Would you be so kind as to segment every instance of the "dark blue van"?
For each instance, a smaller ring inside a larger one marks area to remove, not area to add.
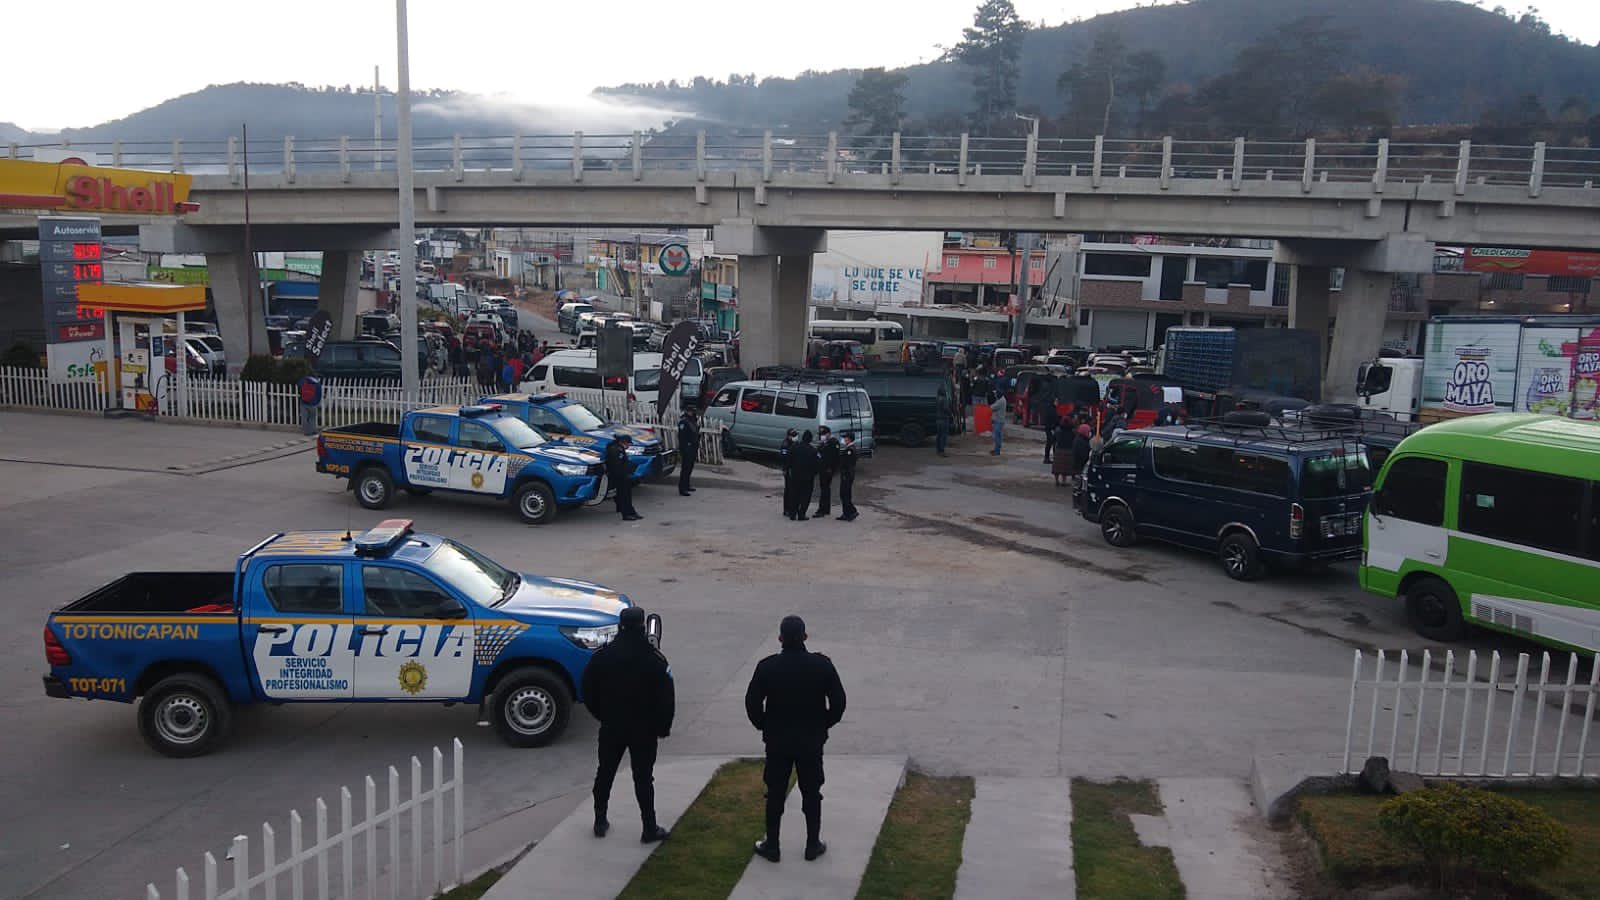
[[[1108,544],[1127,548],[1143,537],[1216,553],[1228,575],[1241,581],[1259,577],[1266,565],[1298,566],[1307,563],[1359,557],[1363,514],[1370,495],[1371,473],[1366,449],[1359,440],[1325,431],[1251,424],[1207,423],[1201,425],[1157,427],[1119,433],[1087,466],[1074,500],[1085,519],[1098,523]]]

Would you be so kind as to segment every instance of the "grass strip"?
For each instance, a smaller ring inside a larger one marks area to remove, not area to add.
[[[1300,797],[1297,816],[1319,849],[1324,873],[1338,886],[1414,883],[1426,883],[1429,876],[1420,855],[1411,848],[1394,843],[1377,828],[1377,810],[1388,797],[1371,795],[1325,795]],[[1600,880],[1600,792],[1585,789],[1547,790],[1507,790],[1506,794],[1540,807],[1567,827],[1573,839],[1573,850],[1560,865],[1528,878],[1524,895],[1575,900],[1593,898]]]
[[[765,791],[762,780],[763,763],[759,760],[739,760],[722,765],[672,829],[672,836],[653,852],[619,896],[618,900],[699,900],[729,896],[753,856],[752,845],[763,834]]]
[[[1071,787],[1072,824],[1071,830],[1078,896],[1098,900],[1158,900],[1162,898],[1183,898],[1186,894],[1170,849],[1141,845],[1128,814],[1160,815],[1163,810],[1154,782],[1121,780],[1106,784],[1074,778]]]
[[[503,873],[497,870],[489,870],[471,881],[436,896],[435,900],[480,900],[497,881],[501,878]]]
[[[935,777],[911,772],[893,798],[876,841],[857,896],[858,900],[930,900],[953,897],[965,831],[970,819],[975,782],[969,777]]]

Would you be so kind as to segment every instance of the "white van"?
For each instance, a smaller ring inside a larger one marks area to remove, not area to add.
[[[540,360],[518,387],[519,391],[537,393],[573,388],[606,391],[606,400],[624,401],[630,399],[639,404],[653,405],[656,401],[661,375],[662,354],[653,352],[634,353],[634,372],[625,379],[613,379],[603,383],[598,371],[595,349],[556,350]]]

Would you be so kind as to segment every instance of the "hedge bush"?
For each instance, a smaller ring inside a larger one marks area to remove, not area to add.
[[[24,341],[18,341],[9,348],[0,358],[0,366],[20,368],[42,368],[40,352]]]
[[[1429,865],[1440,887],[1467,886],[1480,876],[1516,879],[1556,865],[1571,852],[1573,841],[1566,827],[1540,808],[1514,798],[1490,791],[1448,784],[1400,795],[1383,803],[1378,810],[1378,826],[1388,837],[1415,848]]]
[[[241,370],[240,377],[241,381],[256,382],[275,382],[278,369],[277,360],[269,355],[256,354],[249,357]]]
[[[285,357],[278,361],[275,374],[276,383],[286,385],[295,385],[305,376],[311,373],[310,363],[302,357]]]

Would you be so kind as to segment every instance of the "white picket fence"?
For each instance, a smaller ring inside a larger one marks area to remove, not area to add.
[[[1368,756],[1386,755],[1392,769],[1433,776],[1524,777],[1600,775],[1600,753],[1592,752],[1588,741],[1600,694],[1600,667],[1590,658],[1588,679],[1579,681],[1580,656],[1569,654],[1565,677],[1552,681],[1552,659],[1548,651],[1541,656],[1536,681],[1530,678],[1530,654],[1519,653],[1514,668],[1504,671],[1500,652],[1493,651],[1482,668],[1478,651],[1466,651],[1464,672],[1455,650],[1445,652],[1441,672],[1434,669],[1438,658],[1429,650],[1422,654],[1420,668],[1406,650],[1397,657],[1380,650],[1372,659],[1369,676],[1363,677],[1364,652],[1355,650],[1343,758],[1343,772],[1359,772]],[[1357,715],[1363,701],[1365,715]]]
[[[324,379],[322,401],[318,409],[318,428],[330,428],[371,421],[399,422],[405,411],[432,406],[469,404],[497,390],[482,388],[473,377],[429,376],[414,395],[391,382],[347,379]],[[297,386],[227,378],[191,377],[186,386],[186,402],[181,409],[176,400],[176,387],[170,374],[161,378],[155,388],[168,399],[163,416],[239,424],[299,427],[301,413]],[[53,383],[44,369],[0,368],[0,406],[82,412],[102,412],[112,403],[92,381]],[[637,425],[654,426],[666,449],[676,449],[679,406],[676,397],[659,417],[653,404],[627,400],[621,392],[571,388],[562,391],[610,420]],[[723,461],[721,440],[714,432],[703,432],[697,459],[702,464],[720,465]]]
[[[377,809],[378,789],[371,775],[364,779],[364,812],[359,820],[355,818],[350,789],[341,786],[339,831],[329,833],[328,806],[320,796],[315,802],[314,842],[306,846],[302,819],[297,810],[289,814],[289,853],[279,860],[276,833],[269,822],[262,825],[259,869],[252,866],[249,837],[236,835],[226,858],[232,863],[232,886],[219,889],[219,863],[210,851],[204,855],[200,884],[196,887],[183,867],[176,869],[173,896],[179,900],[249,900],[253,895],[275,900],[281,887],[295,900],[357,897],[357,884],[368,900],[376,897],[380,877],[386,870],[390,897],[424,900],[461,883],[464,797],[463,746],[459,738],[452,741],[451,777],[444,779],[444,756],[437,746],[432,750],[432,787],[422,789],[422,762],[414,755],[410,761],[410,796],[401,800],[399,771],[393,766],[387,767],[387,804],[381,811]],[[380,829],[387,834],[387,867],[379,867]],[[401,831],[409,818],[409,853],[401,854]],[[146,885],[145,900],[161,900],[162,894],[153,882]],[[424,832],[431,848],[431,867],[424,876]],[[363,834],[364,861],[355,861],[356,844]],[[425,828],[423,806],[431,804],[431,828]],[[445,827],[445,802],[451,805],[449,832]],[[446,869],[445,844],[451,846],[451,858]]]

